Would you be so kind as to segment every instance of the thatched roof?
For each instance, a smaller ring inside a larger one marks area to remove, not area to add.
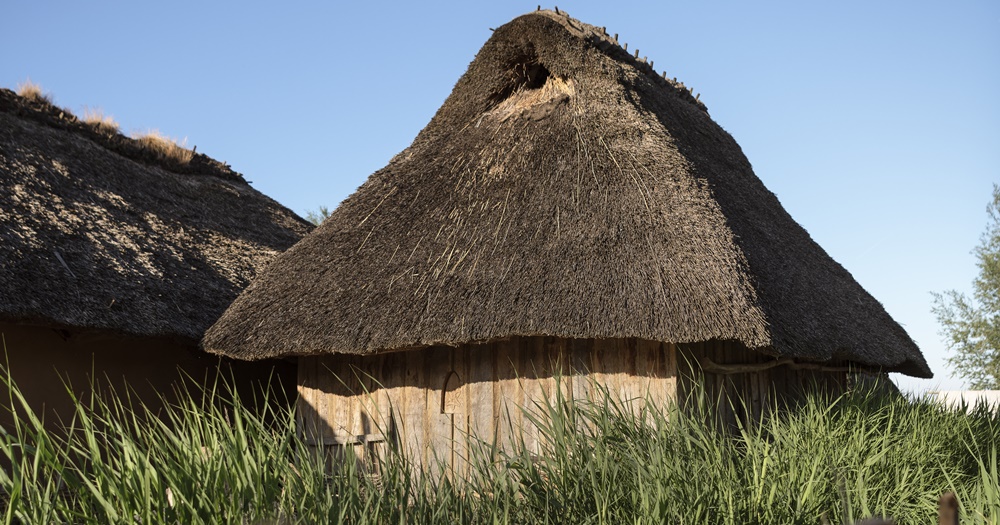
[[[450,345],[522,335],[543,335],[576,338],[638,338],[677,343],[730,339],[762,352],[814,362],[843,361],[925,377],[932,375],[914,342],[874,299],[797,224],[755,175],[741,149],[682,85],[660,77],[645,61],[629,54],[602,30],[552,12],[542,11],[517,18],[495,31],[430,123],[407,149],[374,174],[316,230],[284,254],[238,298],[202,342],[208,350],[244,359],[325,353],[371,354],[436,344]]]
[[[194,344],[265,264],[308,232],[311,227],[293,213],[250,187],[236,171],[199,153],[186,162],[173,161],[112,130],[88,124],[42,100],[27,100],[4,88],[0,92],[0,321],[178,339]]]

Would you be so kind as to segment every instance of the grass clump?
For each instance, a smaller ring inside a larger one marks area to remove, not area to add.
[[[155,416],[126,396],[97,396],[77,401],[78,412],[62,432],[49,432],[13,386],[9,390],[17,415],[14,427],[0,435],[0,463],[9,462],[0,475],[0,491],[8,500],[3,523],[653,523],[790,524],[845,523],[875,515],[891,516],[899,523],[932,522],[940,494],[949,489],[957,494],[963,523],[1000,522],[1000,485],[997,465],[1000,417],[983,409],[966,415],[928,402],[903,399],[883,400],[860,393],[835,399],[813,396],[800,407],[725,434],[712,424],[710,402],[683,410],[641,403],[638,410],[605,394],[597,399],[568,403],[559,398],[527,408],[525,417],[536,424],[543,439],[531,450],[520,440],[502,445],[470,439],[470,473],[460,481],[443,474],[440,464],[421,471],[397,452],[378,459],[373,477],[366,467],[349,460],[330,472],[324,453],[306,445],[295,430],[295,411],[266,403],[245,404],[223,385],[186,391],[181,400]],[[271,407],[259,413],[247,406]]]
[[[177,141],[162,134],[157,130],[150,130],[145,132],[133,134],[132,138],[137,141],[142,148],[161,160],[174,164],[185,165],[191,161],[195,152],[184,147],[186,141],[179,144]]]
[[[108,135],[114,135],[119,132],[120,126],[111,115],[105,115],[101,109],[95,109],[85,108],[82,120],[85,124],[89,125],[99,132]]]
[[[1000,416],[983,409],[969,415],[953,412],[932,403],[905,399],[885,400],[861,393],[835,399],[813,395],[801,406],[726,434],[715,430],[708,403],[670,414],[651,406],[638,414],[607,398],[595,404],[578,404],[568,412],[556,404],[540,406],[542,429],[554,438],[538,453],[539,461],[522,461],[514,472],[527,514],[548,517],[547,522],[557,522],[560,516],[603,523],[773,523],[778,524],[848,523],[874,516],[892,517],[899,523],[927,522],[936,516],[938,499],[944,491],[956,491],[966,523],[997,523],[1000,519],[1000,489],[995,462],[1000,435]]]
[[[52,105],[53,101],[50,94],[44,93],[40,85],[33,82],[27,78],[24,82],[20,83],[16,86],[16,93],[23,98],[33,102],[45,103]]]

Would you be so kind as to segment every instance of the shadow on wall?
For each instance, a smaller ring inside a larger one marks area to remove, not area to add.
[[[47,428],[53,431],[72,418],[75,408],[67,389],[71,388],[77,399],[86,400],[97,383],[103,392],[113,391],[122,396],[125,391],[155,412],[166,403],[177,401],[177,390],[185,381],[189,387],[192,380],[203,385],[210,385],[217,380],[231,382],[243,403],[259,412],[263,410],[262,388],[269,385],[273,392],[268,402],[279,408],[288,407],[294,399],[295,363],[283,361],[238,362],[203,353],[193,345],[164,340],[138,338],[25,325],[0,324],[6,351],[5,365],[30,407],[43,417]],[[10,397],[4,394],[0,400],[0,425],[9,429],[13,422]]]

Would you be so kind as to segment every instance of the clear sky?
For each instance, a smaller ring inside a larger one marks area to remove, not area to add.
[[[831,2],[649,2],[565,1],[556,5],[582,21],[604,27],[700,94],[713,118],[739,142],[758,175],[798,222],[879,301],[919,344],[937,377],[927,382],[893,375],[902,387],[909,390],[962,388],[943,363],[947,352],[931,309],[931,291],[968,290],[977,270],[971,252],[985,226],[992,184],[1000,181],[1000,2],[847,1]],[[0,86],[12,89],[28,77],[53,95],[56,103],[81,116],[85,107],[112,114],[126,132],[156,129],[234,167],[258,189],[301,214],[324,205],[335,206],[409,143],[428,122],[494,28],[536,7],[537,3],[499,2],[103,2],[6,0],[0,20]]]

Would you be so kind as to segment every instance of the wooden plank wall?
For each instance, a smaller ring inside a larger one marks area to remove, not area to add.
[[[785,409],[801,402],[809,391],[821,390],[834,395],[842,394],[847,389],[847,373],[796,369],[780,366],[753,373],[724,374],[702,373],[697,363],[699,358],[705,356],[717,364],[747,364],[772,362],[776,357],[749,350],[740,343],[722,341],[678,345],[679,395],[680,405],[690,410],[692,403],[697,403],[696,394],[703,394],[720,423],[732,428],[738,421],[746,424],[768,414],[775,408]],[[847,363],[827,363],[832,366],[846,366]]]
[[[529,452],[538,453],[543,438],[522,409],[538,412],[540,407],[559,398],[569,401],[599,397],[594,388],[599,385],[637,411],[643,407],[647,396],[657,403],[669,403],[677,398],[677,359],[674,345],[635,339],[621,340],[566,339],[547,337],[520,337],[502,341],[457,347],[438,347],[366,357],[336,355],[299,358],[299,428],[308,442],[317,446],[334,447],[333,456],[352,450],[362,461],[367,454],[381,454],[389,447],[398,447],[416,462],[428,466],[441,462],[457,473],[465,472],[469,453],[467,435],[505,447],[520,439]]]

